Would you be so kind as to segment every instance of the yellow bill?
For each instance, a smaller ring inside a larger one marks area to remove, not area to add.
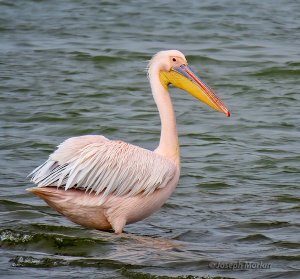
[[[230,112],[226,106],[222,101],[210,87],[194,73],[191,69],[187,64],[183,64],[178,67],[173,67],[169,72],[165,71],[160,72],[160,77],[162,84],[166,84],[166,85],[170,83],[179,88],[184,90],[216,110],[222,112],[227,116],[230,117]]]

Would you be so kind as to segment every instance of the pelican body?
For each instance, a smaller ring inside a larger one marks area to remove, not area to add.
[[[88,135],[70,138],[65,141],[51,154],[46,162],[34,170],[31,174],[31,180],[38,186],[27,189],[41,198],[51,207],[74,222],[85,227],[101,230],[113,230],[118,234],[122,232],[125,225],[144,219],[160,208],[175,190],[180,174],[180,154],[175,115],[167,86],[171,84],[186,91],[216,110],[230,117],[230,112],[212,89],[207,86],[190,68],[184,55],[176,50],[160,51],[149,62],[148,75],[153,96],[159,112],[161,123],[161,135],[159,145],[153,152],[121,141],[110,140],[100,135]]]

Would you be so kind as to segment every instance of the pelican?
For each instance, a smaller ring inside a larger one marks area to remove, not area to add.
[[[170,84],[189,93],[209,106],[229,117],[230,113],[225,105],[211,88],[203,82],[189,66],[184,55],[178,50],[159,51],[150,61],[148,67],[148,75],[153,96],[159,112],[161,123],[161,133],[159,145],[154,151],[147,150],[119,140],[110,140],[100,135],[88,135],[70,138],[61,143],[58,147],[49,157],[47,161],[37,168],[30,174],[31,180],[37,187],[26,189],[41,198],[51,207],[72,221],[85,227],[100,230],[112,230],[117,234],[122,233],[125,225],[139,221],[147,217],[160,208],[175,190],[180,174],[180,154],[175,115],[168,88]]]

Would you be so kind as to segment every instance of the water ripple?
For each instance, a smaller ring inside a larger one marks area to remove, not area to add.
[[[196,1],[172,3],[168,1],[140,1],[138,5],[131,1],[117,3],[110,1],[5,1],[0,1],[1,12],[0,23],[1,46],[0,51],[0,173],[1,177],[0,208],[0,273],[10,278],[40,278],[49,276],[49,266],[54,277],[65,278],[223,278],[298,278],[299,246],[299,158],[299,89],[299,3],[293,0],[281,1]],[[54,212],[42,202],[24,191],[30,184],[26,177],[34,168],[45,160],[56,146],[68,137],[86,134],[101,134],[112,139],[120,139],[154,150],[159,142],[160,123],[146,75],[146,66],[152,54],[163,49],[180,49],[186,54],[190,65],[220,96],[233,112],[230,119],[214,112],[184,92],[170,87],[171,95],[176,112],[181,146],[181,179],[175,192],[162,209],[144,221],[126,227],[127,236],[118,237],[112,234],[83,229]],[[209,268],[209,263],[238,261],[263,262],[272,265],[269,270],[226,270]]]

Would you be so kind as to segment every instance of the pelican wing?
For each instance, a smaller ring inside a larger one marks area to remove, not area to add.
[[[97,194],[101,194],[101,197],[105,197],[111,194],[119,196],[133,196],[141,193],[145,195],[153,193],[156,189],[165,187],[174,176],[176,172],[176,165],[171,161],[151,151],[120,141],[112,141],[100,136],[85,136],[71,138],[62,143],[54,153],[50,155],[47,161],[31,173],[32,177],[31,180],[39,187],[51,186],[62,187],[66,190],[72,188],[77,188]]]

